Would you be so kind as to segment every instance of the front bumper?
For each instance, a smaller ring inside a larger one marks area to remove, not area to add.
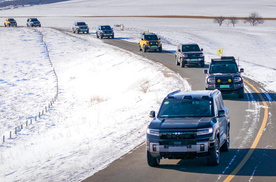
[[[151,154],[154,157],[164,158],[173,159],[182,159],[199,157],[208,156],[209,154],[209,148],[213,148],[212,147],[214,143],[213,141],[203,141],[199,142],[195,143],[197,144],[189,145],[160,145],[159,143],[151,142],[147,142],[147,149]]]
[[[186,64],[191,65],[198,64],[202,64],[204,61],[204,57],[199,57],[201,58],[183,58],[183,63]]]
[[[217,89],[221,91],[222,93],[226,94],[239,93],[240,90],[243,89],[244,85],[243,87],[243,83],[239,83],[241,84],[235,84],[229,85],[231,84],[220,85],[210,84],[206,84],[206,90],[213,90]]]

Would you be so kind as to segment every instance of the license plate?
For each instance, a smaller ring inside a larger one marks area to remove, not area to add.
[[[157,48],[157,46],[151,46],[151,48]]]
[[[224,88],[230,88],[230,85],[220,85],[220,88],[226,89]]]
[[[191,59],[191,61],[198,61],[198,59]]]

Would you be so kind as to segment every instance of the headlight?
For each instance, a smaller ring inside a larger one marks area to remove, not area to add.
[[[157,136],[161,136],[159,134],[159,130],[155,129],[147,129],[147,134]]]
[[[242,78],[240,77],[234,77],[234,82],[241,82],[242,80]]]
[[[203,54],[198,55],[201,57],[202,57],[205,55]]]
[[[203,129],[198,129],[197,131],[197,135],[204,135],[213,133],[213,128],[205,128]]]
[[[149,41],[146,41],[145,44],[148,45],[149,45]]]
[[[187,54],[183,54],[183,57],[188,57],[188,55]]]
[[[208,78],[207,79],[207,83],[214,84],[215,82],[215,78],[211,77],[210,77]]]

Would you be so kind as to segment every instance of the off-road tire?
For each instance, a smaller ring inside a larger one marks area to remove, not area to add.
[[[146,52],[146,47],[144,45],[142,48],[143,52]]]
[[[238,93],[238,97],[240,98],[244,98],[244,88],[241,88]]]
[[[209,151],[210,156],[207,159],[207,164],[210,166],[215,166],[219,164],[220,156],[220,152],[219,143],[220,143],[218,138],[216,136],[213,148],[212,147]]]
[[[228,125],[227,130],[227,137],[224,144],[222,145],[220,149],[221,151],[225,152],[229,151],[230,141],[230,128]]]
[[[185,67],[185,64],[183,60],[181,60],[180,65],[182,68]]]
[[[154,167],[155,167],[160,165],[160,159],[158,158],[152,157],[149,151],[147,151],[147,161],[149,166]]]

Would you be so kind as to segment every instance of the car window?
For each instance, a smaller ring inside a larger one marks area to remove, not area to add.
[[[145,35],[145,40],[158,40],[158,39],[157,35]]]
[[[111,27],[109,26],[102,26],[101,29],[104,30],[111,30]]]
[[[183,45],[182,47],[182,51],[185,52],[200,51],[200,49],[198,45]]]
[[[222,63],[224,62],[220,63],[212,64],[211,63],[209,73],[237,73],[238,71],[237,65],[233,63]]]

